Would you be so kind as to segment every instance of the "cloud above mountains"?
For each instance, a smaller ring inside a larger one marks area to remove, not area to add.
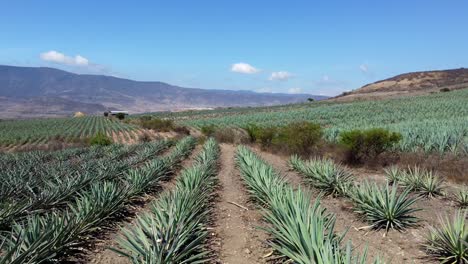
[[[89,60],[86,58],[80,55],[75,55],[74,57],[68,56],[63,53],[53,50],[50,51],[41,53],[40,58],[44,61],[73,66],[89,66],[90,64]]]
[[[270,75],[269,80],[274,81],[285,81],[289,79],[293,76],[292,74],[286,71],[277,71],[279,72],[274,72]]]

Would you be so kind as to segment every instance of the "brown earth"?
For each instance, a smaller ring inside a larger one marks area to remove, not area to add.
[[[458,69],[434,71],[415,72],[402,74],[366,85],[358,89],[345,93],[329,100],[336,101],[342,101],[365,100],[417,95],[421,95],[438,92],[442,89],[454,90],[468,88],[468,69],[462,68]]]
[[[268,237],[266,233],[257,228],[263,225],[259,210],[249,201],[249,197],[246,189],[243,184],[239,172],[235,167],[235,162],[234,158],[236,147],[232,145],[225,144],[221,144],[221,166],[219,174],[219,188],[218,192],[219,199],[214,209],[216,227],[215,225],[213,232],[216,235],[213,250],[217,251],[217,258],[216,263],[232,264],[263,263],[267,262],[262,258],[270,251],[266,243]],[[241,206],[245,207],[249,210],[239,207]]]

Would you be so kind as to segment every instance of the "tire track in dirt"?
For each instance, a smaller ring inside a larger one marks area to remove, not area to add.
[[[214,211],[214,218],[215,222],[214,233],[216,236],[214,243],[213,248],[217,253],[217,259],[214,263],[233,264],[246,264],[265,263],[262,257],[270,251],[269,247],[266,243],[268,237],[266,233],[257,228],[263,225],[260,212],[253,204],[249,202],[249,197],[238,170],[236,168],[234,159],[236,148],[235,146],[226,144],[220,144],[221,150],[220,162],[218,199]],[[236,203],[249,209],[245,210],[231,203]]]
[[[178,170],[170,180],[161,182],[160,185],[161,190],[154,194],[146,194],[142,199],[142,204],[138,208],[134,208],[134,215],[130,218],[119,224],[115,231],[107,235],[107,237],[100,241],[92,253],[90,251],[89,255],[94,255],[87,261],[82,263],[101,264],[131,264],[132,262],[127,258],[109,249],[110,248],[120,248],[116,240],[116,238],[120,236],[123,228],[130,226],[135,224],[138,216],[151,210],[151,203],[157,200],[162,193],[172,190],[175,186],[177,178],[181,171],[186,168],[191,167],[194,162],[194,158],[199,154],[202,148],[202,145],[197,145],[188,158],[187,158],[181,162],[181,167],[182,169]]]
[[[347,198],[327,196],[321,198],[321,203],[327,210],[336,216],[336,223],[335,227],[338,234],[348,230],[344,240],[351,240],[356,252],[362,252],[367,246],[369,259],[371,260],[379,255],[389,263],[438,263],[428,258],[426,254],[422,249],[421,245],[425,240],[427,233],[427,227],[438,223],[436,215],[442,210],[448,212],[453,212],[454,208],[446,209],[448,205],[446,200],[442,199],[425,199],[418,201],[415,205],[416,208],[420,208],[424,209],[414,215],[422,220],[419,227],[413,228],[409,228],[401,232],[392,229],[386,236],[384,231],[374,231],[358,230],[358,228],[370,225],[353,212],[353,205]],[[321,192],[307,186],[304,182],[303,177],[294,171],[290,170],[288,164],[288,156],[282,156],[262,151],[254,147],[255,152],[278,171],[294,186],[309,189],[317,198]],[[384,175],[372,172],[369,176],[381,184],[385,182]],[[357,175],[358,180],[362,180],[363,175]]]

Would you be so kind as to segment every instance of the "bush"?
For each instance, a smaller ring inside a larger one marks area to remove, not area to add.
[[[300,122],[298,123],[293,123],[281,128],[278,135],[278,138],[273,140],[273,143],[285,146],[290,153],[303,154],[307,154],[311,152],[315,145],[321,140],[323,133],[320,125],[308,122]]]
[[[144,117],[145,118],[140,118],[140,126],[141,126],[146,129],[149,129],[160,132],[168,132],[174,129],[174,124],[172,120],[158,119],[159,118],[153,119],[148,119]]]
[[[111,138],[106,135],[102,133],[97,133],[95,136],[90,139],[90,145],[105,146],[110,145],[113,143]]]
[[[126,115],[123,113],[117,113],[115,116],[120,120],[126,119],[125,118]]]
[[[212,124],[210,125],[205,125],[201,127],[201,131],[204,135],[209,137],[214,135],[214,134],[216,130],[216,126]]]
[[[448,92],[452,91],[448,88],[444,88],[440,89],[440,92]]]
[[[244,128],[247,132],[252,142],[255,142],[260,144],[263,149],[271,147],[287,151],[288,153],[301,154],[309,154],[311,151],[321,139],[323,133],[320,125],[308,122],[298,122],[296,123],[292,123],[288,125],[280,127],[260,127],[254,124],[250,124]]]
[[[173,128],[173,131],[180,134],[186,135],[190,135],[190,131],[187,127],[183,126],[177,126]]]
[[[245,130],[236,128],[227,127],[225,128],[217,129],[213,134],[212,136],[219,142],[223,143],[240,144],[244,144],[249,143],[249,137]]]
[[[345,131],[340,134],[340,143],[346,146],[350,151],[352,161],[361,161],[366,158],[374,158],[383,152],[390,149],[397,143],[402,139],[401,134],[395,132],[391,132],[387,130],[380,128],[373,128],[375,129]]]
[[[150,142],[152,140],[150,134],[146,132],[144,132],[138,136],[138,141],[141,142]]]

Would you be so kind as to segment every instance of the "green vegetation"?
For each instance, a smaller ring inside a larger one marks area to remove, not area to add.
[[[447,217],[443,218],[440,218],[440,227],[432,227],[429,233],[425,247],[428,253],[438,259],[442,263],[468,263],[468,230],[466,223],[467,211],[457,211],[452,220]]]
[[[410,207],[418,200],[409,196],[410,188],[400,193],[397,184],[391,187],[388,185],[382,187],[373,183],[365,182],[361,184],[356,184],[353,176],[346,168],[336,164],[332,160],[324,159],[316,159],[305,162],[296,156],[291,156],[289,163],[292,168],[305,176],[308,183],[312,186],[322,191],[326,194],[341,195],[350,198],[354,205],[355,212],[364,216],[371,223],[370,227],[376,229],[385,228],[387,232],[391,229],[402,229],[413,226],[417,223],[417,218],[411,214],[419,210]]]
[[[264,148],[268,148],[272,147],[278,149],[287,151],[291,153],[304,154],[309,154],[320,141],[322,137],[322,130],[320,125],[308,122],[289,123],[288,125],[275,127],[262,127],[252,124],[247,125],[245,129],[249,135],[252,142],[257,142]]]
[[[167,156],[154,158],[154,154],[168,146],[167,142],[148,143],[140,145],[141,149],[131,149],[134,154],[126,152],[126,147],[111,146],[102,148],[91,148],[85,151],[86,156],[103,155],[104,160],[85,159],[83,164],[72,162],[65,164],[53,159],[42,165],[39,161],[43,161],[47,154],[38,156],[34,163],[27,160],[19,160],[13,164],[9,165],[10,171],[2,175],[0,192],[11,194],[1,196],[2,210],[2,253],[0,263],[18,264],[23,263],[39,263],[56,260],[72,247],[84,242],[88,234],[97,229],[108,219],[124,208],[135,197],[155,187],[158,182],[168,176],[174,169],[194,148],[195,139],[187,137],[178,142],[172,151]],[[25,164],[30,164],[30,170],[25,172]],[[13,154],[23,158],[31,155]],[[84,167],[80,169],[73,168],[73,164]],[[19,206],[23,206],[22,210],[13,210]],[[110,152],[103,148],[109,148],[115,150]],[[68,169],[77,172],[69,174]],[[69,157],[70,152],[62,152]],[[9,154],[4,159],[10,159]],[[11,175],[12,170],[17,175]],[[17,190],[10,190],[15,186]],[[116,166],[115,160],[119,160]]]
[[[289,161],[291,168],[306,176],[307,182],[314,187],[323,191],[327,194],[346,196],[354,179],[353,175],[347,171],[344,167],[336,164],[331,160],[327,159],[315,159],[307,161],[306,162],[300,159],[297,155],[292,155]]]
[[[155,118],[148,117],[146,118],[142,118],[139,123],[143,128],[148,129],[149,129],[160,132],[167,132],[173,130],[175,126],[173,121],[171,120],[167,120]]]
[[[468,88],[447,93],[440,93],[424,96],[410,97],[373,101],[363,101],[346,103],[330,102],[319,102],[303,104],[256,108],[208,110],[177,113],[168,113],[154,114],[174,119],[178,123],[200,128],[205,126],[214,125],[219,127],[228,126],[247,127],[250,123],[262,127],[281,126],[290,123],[305,121],[316,123],[322,126],[325,139],[332,142],[339,142],[340,134],[345,131],[360,129],[364,130],[374,128],[381,128],[401,134],[402,138],[395,147],[397,150],[413,152],[418,151],[444,153],[449,152],[461,154],[468,154],[468,93]]]
[[[115,250],[121,254],[126,256],[134,263],[199,263],[206,262],[209,256],[203,243],[208,235],[206,228],[209,210],[209,203],[212,196],[216,181],[215,177],[217,170],[217,161],[219,154],[219,147],[213,139],[208,139],[204,145],[202,151],[196,158],[195,165],[183,171],[178,179],[175,189],[164,193],[152,206],[152,210],[138,218],[136,225],[130,226],[124,230],[124,237],[120,238],[120,244],[124,250]]]
[[[93,146],[95,145],[100,146],[107,146],[112,144],[112,139],[104,134],[100,132],[97,133],[97,134],[90,139],[90,145]]]
[[[350,193],[350,197],[355,205],[354,212],[364,215],[369,222],[372,223],[371,228],[384,228],[387,232],[391,229],[401,230],[407,227],[415,226],[418,220],[418,219],[410,214],[420,210],[411,207],[418,199],[409,197],[409,189],[399,194],[397,185],[391,186],[388,185],[381,187],[374,183],[365,182],[359,186],[354,187]]]
[[[401,140],[401,136],[399,133],[387,131],[387,130],[379,128],[372,128],[374,129],[362,130],[354,130],[342,132],[340,135],[340,143],[346,146],[350,151],[351,156],[354,161],[361,161],[365,159],[372,159],[377,157],[377,156],[385,151],[390,149]]]
[[[34,143],[46,143],[52,139],[58,139],[69,142],[79,139],[86,139],[99,133],[108,134],[112,132],[129,131],[136,129],[136,126],[130,125],[100,116],[85,116],[87,117],[73,118],[36,119],[28,120],[24,120],[6,121],[0,122],[0,145],[8,145],[12,144],[16,145]]]
[[[263,216],[270,225],[264,229],[274,238],[270,241],[272,247],[295,263],[305,264],[314,263],[366,263],[366,254],[359,256],[351,251],[351,243],[343,247],[342,242],[344,234],[339,235],[335,234],[335,216],[327,212],[320,204],[320,199],[313,200],[311,194],[300,189],[295,190],[268,164],[259,158],[252,152],[242,146],[237,150],[236,161],[247,187],[252,195],[264,208]],[[377,259],[374,263],[381,263]]]
[[[464,186],[456,192],[454,196],[455,202],[456,202],[458,206],[463,208],[468,207],[468,187],[466,186]]]
[[[410,190],[418,193],[422,196],[429,197],[431,198],[436,196],[443,195],[443,180],[433,172],[428,170],[422,169],[416,166],[412,168],[410,167],[405,170],[403,170],[397,167],[392,167],[385,170],[387,177],[390,182],[397,183],[404,187],[408,188]]]

